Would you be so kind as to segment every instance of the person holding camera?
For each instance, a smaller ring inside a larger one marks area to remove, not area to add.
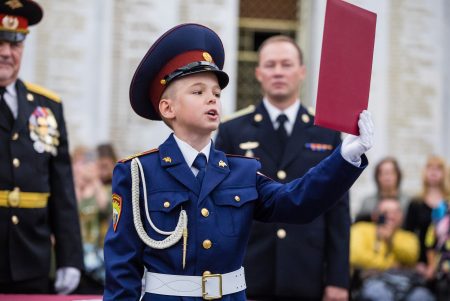
[[[419,250],[419,243],[415,234],[401,229],[403,218],[402,210],[398,201],[392,198],[387,198],[380,201],[372,214],[372,222],[360,222],[356,223],[351,227],[350,258],[351,265],[357,268],[366,269],[384,270],[402,266],[410,266],[414,265],[418,258]]]
[[[415,274],[413,268],[419,258],[419,240],[414,233],[401,229],[403,221],[403,212],[399,201],[394,198],[384,198],[378,203],[372,215],[372,222],[356,222],[351,228],[350,251],[350,262],[354,272],[358,273],[362,285],[357,300],[385,301],[394,300],[405,300],[409,301],[416,300],[435,300],[426,288],[422,287],[424,283],[419,275]]]

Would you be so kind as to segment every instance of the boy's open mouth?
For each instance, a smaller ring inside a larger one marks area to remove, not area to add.
[[[213,117],[218,116],[218,111],[213,109],[211,110],[210,110],[206,113],[208,114],[206,115],[215,116]]]

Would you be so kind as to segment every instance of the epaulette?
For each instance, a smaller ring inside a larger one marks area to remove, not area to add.
[[[155,149],[150,149],[150,150],[138,153],[127,157],[118,161],[120,163],[124,163],[137,157],[139,157],[148,154],[156,152],[160,151],[159,150],[158,148],[153,148]]]
[[[307,110],[310,115],[315,116],[315,108],[309,106],[308,108],[307,106]]]
[[[252,113],[255,111],[255,106],[253,105],[249,105],[248,107],[244,108],[233,113],[223,117],[221,121],[222,122],[226,122],[236,118],[247,114]]]
[[[56,93],[45,88],[39,85],[27,82],[25,82],[25,85],[28,90],[32,92],[46,97],[58,103],[61,103],[61,99]]]

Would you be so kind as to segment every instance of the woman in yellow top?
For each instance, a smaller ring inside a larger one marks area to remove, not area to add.
[[[395,199],[384,199],[378,204],[376,209],[372,216],[373,222],[360,222],[353,225],[351,229],[350,256],[350,260],[352,267],[363,269],[385,270],[390,268],[403,267],[412,267],[417,261],[419,254],[419,241],[415,234],[401,229],[403,218],[402,210],[399,202]]]
[[[379,202],[372,216],[373,222],[358,222],[351,227],[350,250],[350,261],[353,268],[361,271],[361,278],[364,282],[357,300],[384,301],[398,300],[413,301],[435,301],[434,296],[422,284],[421,278],[414,274],[413,269],[419,257],[419,240],[415,234],[400,228],[403,221],[403,215],[399,200],[387,197]]]

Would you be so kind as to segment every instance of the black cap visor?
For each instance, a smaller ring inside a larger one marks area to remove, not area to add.
[[[0,41],[17,42],[21,42],[21,41],[25,40],[27,34],[25,33],[10,31],[1,30],[0,33]]]
[[[223,71],[218,68],[215,64],[204,61],[200,61],[198,62],[194,62],[187,65],[176,70],[170,74],[165,77],[166,84],[168,84],[174,80],[185,76],[205,72],[213,72],[217,77],[220,88],[223,89],[227,86],[229,82],[229,78],[227,74]]]

